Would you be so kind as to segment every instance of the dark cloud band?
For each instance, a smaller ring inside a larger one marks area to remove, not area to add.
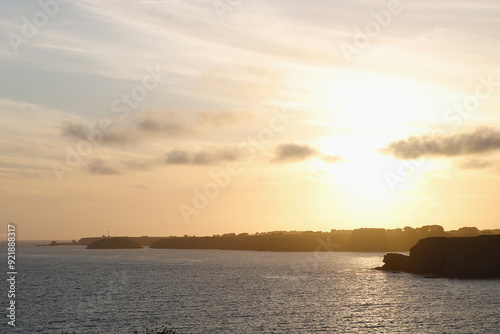
[[[442,134],[426,135],[418,137],[412,136],[406,139],[394,141],[379,151],[382,153],[390,155],[402,160],[412,160],[427,157],[449,157],[464,156],[490,152],[500,150],[500,131],[496,129],[488,127],[479,127],[471,132],[445,136]]]

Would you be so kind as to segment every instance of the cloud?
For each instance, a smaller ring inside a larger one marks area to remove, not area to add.
[[[336,155],[325,155],[321,157],[322,160],[328,164],[332,164],[337,163],[342,161],[344,159],[340,156]]]
[[[166,154],[166,157],[165,162],[168,164],[190,164],[192,161],[192,153],[182,150],[173,150]]]
[[[165,112],[161,112],[149,113],[141,120],[137,124],[138,129],[144,132],[153,132],[176,136],[187,132],[189,127],[187,123],[186,117],[179,114],[179,113],[172,111]]]
[[[498,166],[498,164],[491,161],[484,160],[480,159],[470,159],[461,163],[459,166],[462,169],[468,170],[487,169],[496,166]]]
[[[337,163],[343,161],[343,157],[336,155],[322,155],[319,150],[306,144],[285,143],[287,144],[281,144],[277,146],[274,151],[274,156],[271,160],[271,162],[278,163],[293,163],[303,161],[315,157],[319,158],[328,164],[332,164]]]
[[[99,158],[94,158],[85,168],[88,172],[94,175],[108,175],[119,174],[121,173],[117,170],[113,168],[106,165],[105,161]]]
[[[412,160],[427,157],[451,157],[471,155],[491,152],[496,150],[500,150],[500,131],[489,127],[477,127],[474,131],[466,133],[451,135],[431,134],[418,137],[412,136],[406,139],[395,141],[389,144],[379,152],[390,155],[402,160]]]
[[[252,118],[252,114],[245,112],[215,111],[216,112],[202,112],[192,115],[185,115],[175,111],[161,111],[159,112],[151,112],[139,119],[131,128],[125,129],[119,129],[113,126],[108,129],[104,130],[94,127],[82,122],[72,121],[66,121],[62,123],[61,130],[61,134],[66,137],[82,140],[88,140],[104,144],[128,144],[144,138],[145,134],[156,136],[169,136],[176,137],[184,135],[192,135],[197,133],[207,127],[214,127],[233,126],[237,124],[241,124]]]
[[[161,133],[174,136],[197,132],[202,129],[208,127],[224,127],[237,125],[252,119],[252,114],[245,112],[219,111],[207,112],[200,112],[194,115],[187,115],[172,111],[166,112],[158,112],[150,113],[144,118],[137,123],[137,128],[144,132],[157,133]]]
[[[275,156],[271,161],[279,163],[296,162],[303,161],[308,159],[319,155],[320,153],[314,148],[304,144],[287,143],[278,145],[275,149]]]
[[[142,161],[136,160],[122,160],[121,163],[128,168],[134,170],[140,170],[138,171],[144,170],[148,170],[152,168],[155,163],[155,161],[149,161],[140,160]]]
[[[158,131],[176,134],[182,132],[182,127],[178,125],[166,123],[164,123],[150,119],[146,119],[141,121],[137,124],[137,126],[140,130],[147,131]]]
[[[110,128],[106,130],[103,130],[96,127],[93,128],[84,123],[80,122],[75,122],[67,121],[62,123],[62,128],[61,133],[63,136],[70,137],[82,140],[90,140],[93,142],[98,142],[102,141],[102,143],[107,144],[122,144],[129,143],[133,141],[131,136],[123,130],[121,130],[114,128]]]
[[[89,127],[82,123],[72,122],[64,122],[62,128],[62,135],[76,138],[86,140],[90,129]]]
[[[241,154],[237,148],[227,148],[212,150],[204,150],[193,152],[177,149],[172,150],[166,154],[165,163],[169,164],[188,165],[207,165],[221,163],[221,162],[236,161],[241,158]]]
[[[208,125],[217,127],[222,126],[227,126],[236,125],[253,119],[253,114],[246,112],[219,111],[217,112],[202,112],[198,114],[197,122],[201,125]]]

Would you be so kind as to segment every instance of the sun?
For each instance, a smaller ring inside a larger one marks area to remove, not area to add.
[[[361,156],[356,156],[342,163],[332,167],[336,176],[337,184],[342,184],[346,194],[354,197],[372,200],[389,198],[391,194],[390,188],[384,176],[385,173],[383,159],[373,154],[368,153]]]

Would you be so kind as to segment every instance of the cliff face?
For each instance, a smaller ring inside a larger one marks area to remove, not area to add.
[[[382,268],[378,268],[376,269],[381,269],[387,271],[403,271],[408,272],[412,271],[412,266],[411,261],[409,256],[406,256],[401,254],[393,253],[389,253],[384,256],[384,265]]]
[[[433,237],[420,240],[415,246],[411,248],[409,258],[402,255],[387,254],[384,258],[385,265],[380,269],[390,271],[402,271],[444,277],[471,278],[500,278],[500,235],[494,235],[490,236],[466,237],[449,238],[443,237]]]
[[[410,254],[413,270],[418,273],[427,274],[434,274],[445,277],[458,277],[467,278],[490,277],[500,277],[500,235],[488,236],[457,238],[430,238],[421,240],[411,249]]]

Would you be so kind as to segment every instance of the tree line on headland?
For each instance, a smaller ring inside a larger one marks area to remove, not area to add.
[[[491,235],[500,234],[500,229],[494,230],[480,230],[474,227],[465,227],[451,231],[444,231],[443,227],[438,225],[428,225],[417,228],[407,227],[402,229],[364,228],[352,230],[332,230],[328,232],[302,231],[285,231],[263,232],[253,234],[243,233],[238,234],[232,233],[201,237],[191,236],[177,237],[173,236],[169,237],[122,237],[136,242],[142,246],[149,246],[153,248],[182,249],[211,249],[234,250],[279,251],[348,251],[371,252],[408,252],[419,240],[431,237],[466,237],[482,235]],[[109,238],[104,236],[100,238],[83,238],[76,244],[83,245],[88,245],[98,240]]]

